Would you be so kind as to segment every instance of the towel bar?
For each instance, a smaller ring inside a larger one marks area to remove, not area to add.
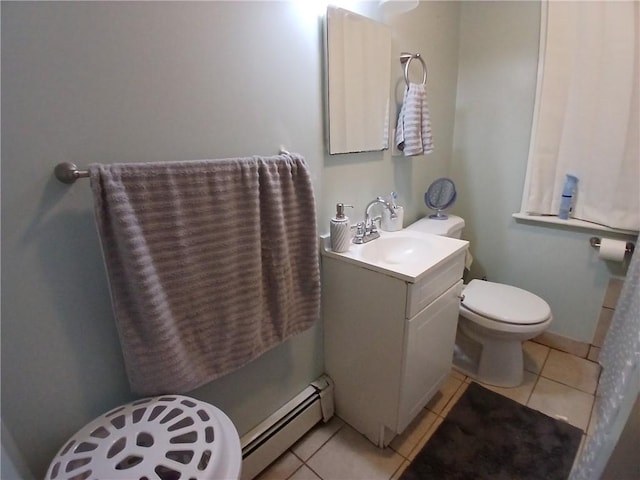
[[[79,170],[76,164],[69,162],[63,162],[56,165],[54,169],[54,175],[59,181],[68,184],[72,184],[79,178],[88,178],[90,175],[88,170]],[[282,145],[279,150],[279,153],[288,155],[290,154]]]
[[[422,57],[419,53],[414,54],[406,52],[402,52],[400,56],[400,62],[405,65],[404,72],[405,82],[408,88],[410,82],[409,81],[409,67],[411,62],[414,58],[419,60],[422,65],[423,69],[423,79],[422,84],[425,85],[427,80],[427,67],[425,62]]]

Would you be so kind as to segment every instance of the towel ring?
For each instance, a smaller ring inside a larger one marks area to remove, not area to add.
[[[409,68],[410,64],[413,59],[418,59],[422,65],[423,71],[423,79],[422,84],[425,85],[427,80],[427,67],[425,62],[419,53],[414,54],[405,52],[400,54],[400,62],[405,65],[404,70],[405,82],[408,88],[409,84]]]

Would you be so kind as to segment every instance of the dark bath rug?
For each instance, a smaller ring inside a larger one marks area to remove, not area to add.
[[[410,465],[401,476],[401,480],[477,480],[481,479],[502,480],[566,480],[569,474],[583,434],[581,429],[555,419],[489,390],[472,382],[439,427]]]

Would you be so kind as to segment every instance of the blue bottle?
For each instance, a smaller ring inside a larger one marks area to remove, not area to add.
[[[573,210],[575,203],[575,199],[577,187],[578,179],[575,175],[567,174],[565,183],[562,194],[560,207],[558,214],[558,218],[565,220],[568,220],[573,214]]]

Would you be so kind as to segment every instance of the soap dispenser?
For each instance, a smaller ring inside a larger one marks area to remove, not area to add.
[[[344,213],[344,207],[352,207],[352,205],[346,205],[342,203],[336,203],[336,216],[331,219],[330,224],[330,233],[331,249],[336,252],[345,252],[349,249],[351,241],[350,226],[349,218]]]

